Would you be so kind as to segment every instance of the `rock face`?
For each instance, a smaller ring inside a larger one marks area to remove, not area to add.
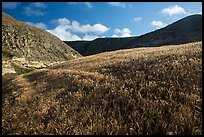
[[[39,68],[47,66],[72,59],[74,59],[81,56],[77,51],[68,46],[58,38],[55,36],[44,30],[16,20],[8,15],[4,13],[2,13],[2,46],[3,68],[3,73],[6,71],[4,66],[8,65],[7,66],[7,68],[12,68],[10,69],[14,68],[8,64],[13,64],[10,62],[18,62],[19,65],[23,65],[23,67],[27,67],[31,66],[37,68]],[[15,59],[18,58],[20,59]]]
[[[202,39],[202,15],[191,15],[175,22],[165,27],[146,34],[137,37],[117,38],[99,38],[92,41],[87,42],[81,41],[68,41],[64,42],[66,43],[79,52],[80,54],[85,56],[90,55],[97,54],[103,52],[112,51],[122,49],[126,49],[140,47],[151,47],[164,45],[168,45],[183,44],[192,42],[201,41]]]

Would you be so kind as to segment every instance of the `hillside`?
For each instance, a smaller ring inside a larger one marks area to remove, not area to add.
[[[89,42],[84,43],[84,41],[78,42],[80,41],[74,42],[76,41],[66,41],[65,43],[69,44],[70,46],[76,50],[81,54],[85,56],[99,53],[108,51],[112,51],[120,49],[126,49],[140,47],[150,47],[166,45],[179,44],[183,44],[191,42],[201,41],[202,39],[202,15],[193,15],[186,17],[175,22],[165,27],[146,34],[137,37],[117,38],[99,38]]]
[[[192,42],[201,41],[202,39],[202,15],[192,15],[187,17],[186,17],[175,22],[163,28],[157,30],[150,33],[148,33],[132,40],[126,48],[142,47],[157,46],[175,44],[182,44]]]
[[[41,68],[45,67],[68,60],[77,58],[81,56],[79,53],[67,45],[55,36],[41,29],[22,22],[17,20],[2,12],[2,66],[3,72],[2,70],[2,75],[7,74],[20,74],[28,72],[37,68]]]
[[[77,134],[89,135],[97,134],[101,134],[105,135],[110,134],[144,134],[148,135],[155,134],[177,134],[175,135],[196,134],[201,135],[202,131],[202,114],[201,110],[202,96],[202,42],[179,45],[172,45],[150,48],[138,48],[114,51],[71,60],[57,65],[18,76],[7,84],[3,85],[2,90],[3,95],[2,100],[2,134]]]
[[[102,52],[111,51],[122,49],[124,48],[124,44],[125,45],[131,41],[132,40],[136,38],[134,37],[130,37],[126,38],[99,38],[92,41],[64,41],[65,43],[69,45],[74,49],[80,53],[81,55],[85,56],[90,55],[97,54]]]

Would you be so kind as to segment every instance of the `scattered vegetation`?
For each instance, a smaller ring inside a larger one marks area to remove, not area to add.
[[[12,51],[6,50],[4,47],[2,50],[2,58],[7,59],[12,59],[13,56],[15,56],[14,53],[10,52]]]
[[[33,68],[34,67],[24,67],[13,62],[11,62],[12,66],[15,70],[17,74],[18,75],[19,75],[30,72],[37,69]]]
[[[16,76],[18,75],[15,73],[7,73],[3,75],[2,78],[2,85],[8,84],[6,83],[11,80]]]
[[[50,52],[54,54],[54,56],[59,57],[57,58],[62,58],[67,59],[67,57],[63,54],[66,54],[59,51],[55,50],[57,51]]]
[[[4,93],[2,102],[2,134],[59,134],[74,135],[78,134],[87,135],[157,135],[166,135],[170,134],[181,135],[201,135],[202,129],[202,114],[201,110],[202,96],[202,42],[188,44],[167,46],[151,48],[141,48],[122,50],[94,55],[76,59],[61,64],[18,76],[7,84],[3,85],[2,89]]]

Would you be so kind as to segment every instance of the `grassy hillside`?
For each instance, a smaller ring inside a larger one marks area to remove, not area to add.
[[[7,84],[3,85],[2,90],[3,95],[2,104],[2,134],[92,134],[103,134],[107,135],[130,134],[174,134],[179,135],[188,134],[192,135],[196,134],[201,135],[202,129],[202,114],[201,110],[202,96],[202,42],[179,45],[165,46],[153,48],[141,48],[122,50],[94,55],[76,59],[54,66],[18,76]]]

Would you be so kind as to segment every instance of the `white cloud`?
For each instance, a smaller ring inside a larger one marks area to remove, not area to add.
[[[43,23],[42,22],[38,23],[28,22],[24,22],[26,23],[34,26],[42,29],[46,29],[46,25]]]
[[[105,26],[101,24],[96,24],[92,25],[88,24],[84,25],[82,23],[82,26],[79,22],[75,21],[71,21],[66,18],[60,18],[56,20],[53,21],[56,23],[57,23],[57,27],[52,30],[46,30],[49,32],[53,34],[59,38],[64,41],[84,40],[92,40],[99,37],[95,34],[97,34],[102,34],[108,31],[111,28],[108,28]],[[82,35],[82,38],[77,35],[80,34]],[[87,33],[94,33],[94,34],[91,35]]]
[[[70,25],[70,29],[74,32],[88,33],[88,32],[103,33],[104,33],[110,29],[105,26],[101,24],[95,24],[91,26],[90,24],[83,25],[79,25],[81,24],[76,21],[73,21],[71,27]]]
[[[38,16],[42,16],[46,13],[41,10],[47,7],[44,3],[40,2],[35,2],[33,3],[32,3],[28,6],[23,8],[24,10],[23,9],[23,14],[26,14],[28,16],[32,16],[33,15]]]
[[[184,8],[181,7],[177,5],[173,6],[171,6],[163,9],[160,11],[161,13],[166,14],[170,16],[178,14],[187,14]]]
[[[117,28],[115,30],[114,28],[114,33],[121,33],[121,30]]]
[[[115,30],[114,28],[114,33],[116,33],[111,36],[114,37],[128,37],[132,36],[132,32],[128,29],[130,28],[126,28],[120,29],[116,28]]]
[[[119,35],[113,34],[112,36],[113,38],[120,37]]]
[[[126,33],[120,36],[121,37],[131,37],[132,35],[128,33]]]
[[[134,20],[136,23],[142,20],[142,17],[135,17]]]
[[[74,21],[70,22],[67,18],[60,18],[56,21],[51,21],[53,22],[57,22],[57,24],[62,26],[66,26],[66,28],[74,32],[86,33],[90,32],[99,33],[103,33],[107,32],[110,28],[107,27],[101,24],[96,24],[92,25],[88,24],[84,25],[80,25],[80,23],[76,21]]]
[[[46,8],[47,7],[44,3],[40,2],[35,2],[30,5],[30,6],[38,8]]]
[[[44,14],[44,12],[37,10],[32,9],[34,8],[28,7],[24,7],[23,15],[24,14],[25,14],[29,16],[35,15],[36,16],[43,16]]]
[[[130,34],[132,32],[128,29],[130,28],[123,28],[122,30],[117,28],[113,31],[117,34],[121,34],[128,33]]]
[[[117,7],[125,8],[126,6],[126,4],[121,2],[108,2],[108,4],[112,6]],[[131,6],[132,6],[132,5],[131,4]]]
[[[88,35],[86,34],[83,38],[83,40],[87,40],[90,41],[100,37],[96,36],[97,35]]]
[[[80,4],[84,4],[86,7],[91,8],[94,6],[90,3],[92,2],[66,2],[69,4],[73,5]]]
[[[202,16],[202,11],[197,13],[195,14],[201,14]]]
[[[2,5],[3,8],[8,9],[16,9],[17,6],[20,5],[20,2],[3,2]]]
[[[66,18],[59,18],[57,21],[58,24],[63,25],[69,25],[70,23],[70,21]]]
[[[71,33],[71,32],[67,30],[62,28],[63,27],[56,27],[55,29],[51,30],[45,30],[51,33],[56,36],[63,41],[70,41],[83,40],[78,36],[76,35]]]
[[[166,26],[168,24],[161,22],[163,21],[154,21],[156,20],[153,21],[149,24],[152,24],[150,25],[156,27],[156,29],[158,29]]]

